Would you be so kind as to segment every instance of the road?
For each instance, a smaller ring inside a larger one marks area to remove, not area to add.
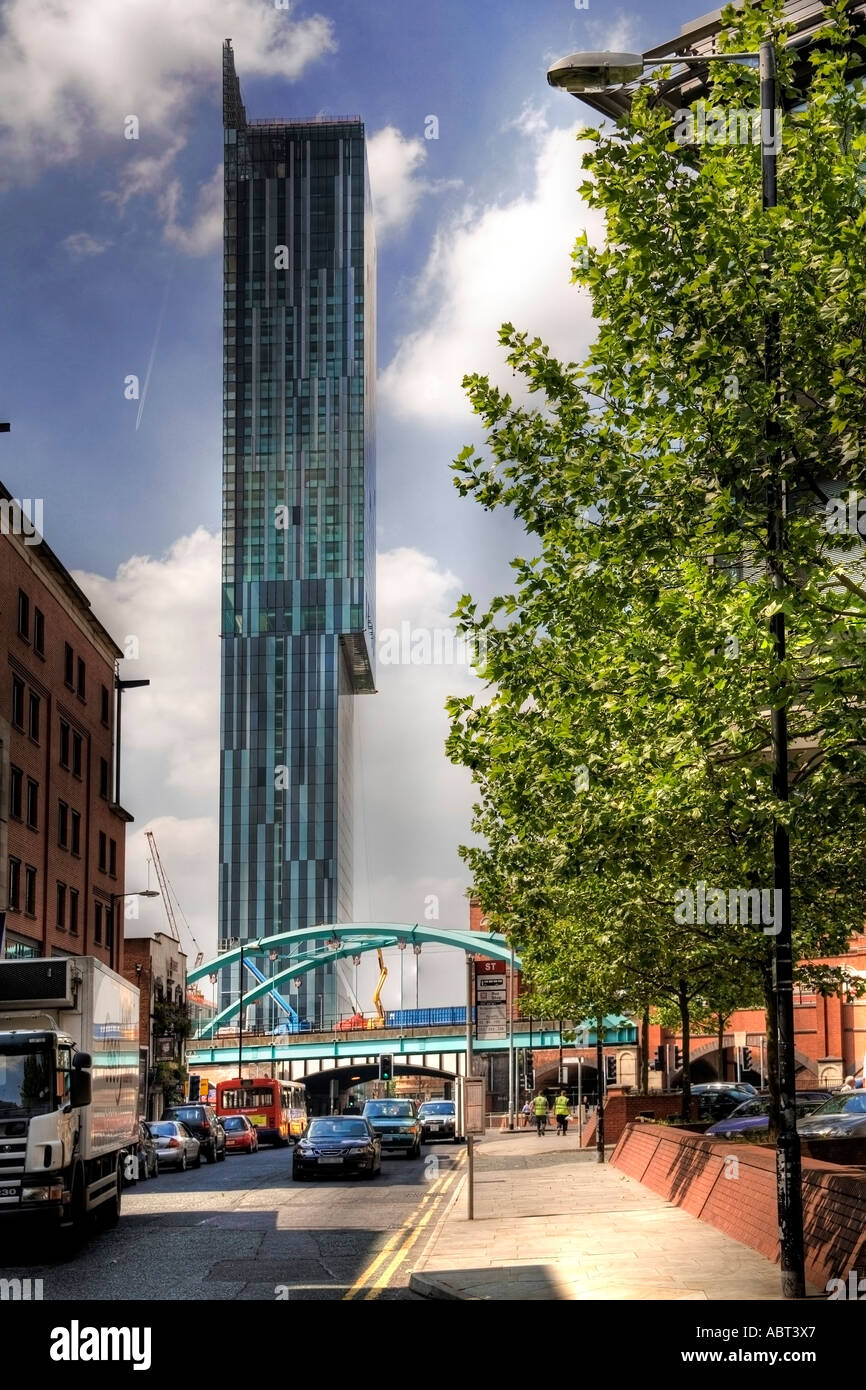
[[[224,1162],[181,1173],[164,1172],[156,1179],[125,1189],[121,1220],[116,1230],[97,1232],[79,1252],[66,1260],[47,1259],[30,1237],[14,1248],[4,1235],[1,1277],[42,1278],[44,1300],[337,1300],[416,1299],[407,1286],[413,1263],[424,1247],[465,1168],[465,1149],[446,1144],[425,1147],[421,1161],[384,1154],[381,1176],[371,1182],[352,1178],[295,1183],[291,1179],[291,1149],[262,1148],[256,1155],[231,1155]]]

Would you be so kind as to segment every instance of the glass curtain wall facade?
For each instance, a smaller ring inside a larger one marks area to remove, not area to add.
[[[221,946],[312,925],[352,919],[353,700],[374,688],[375,468],[374,410],[376,270],[364,129],[360,120],[247,121],[230,43],[222,51],[225,158],[223,512],[219,934]],[[296,988],[283,982],[280,993],[315,1027],[350,1007],[323,946],[323,963]],[[286,1017],[270,999],[248,1009],[245,1026],[271,1028]],[[238,966],[222,971],[220,1008],[239,995]],[[258,969],[271,976],[292,963],[285,951],[275,960],[253,957]]]

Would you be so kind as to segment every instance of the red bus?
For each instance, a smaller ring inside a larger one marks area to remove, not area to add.
[[[244,1114],[257,1128],[260,1141],[284,1146],[301,1134],[307,1123],[306,1092],[301,1083],[262,1078],[236,1079],[217,1082],[216,1115]]]

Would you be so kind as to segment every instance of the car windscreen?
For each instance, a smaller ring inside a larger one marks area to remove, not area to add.
[[[154,1137],[174,1137],[178,1131],[177,1126],[172,1122],[151,1122],[149,1125],[150,1134]]]
[[[369,1118],[412,1118],[414,1113],[411,1102],[383,1102],[368,1102],[365,1106],[365,1115]]]
[[[738,1119],[743,1117],[764,1116],[769,1114],[769,1098],[748,1101],[738,1106],[728,1118],[731,1119]]]
[[[307,1137],[312,1139],[333,1138],[350,1138],[365,1139],[369,1137],[366,1125],[361,1121],[339,1122],[335,1120],[320,1119],[312,1122],[309,1128]]]
[[[454,1102],[425,1102],[420,1109],[419,1114],[426,1116],[437,1115],[452,1116],[455,1112]]]
[[[244,1131],[247,1127],[243,1117],[237,1116],[221,1116],[222,1123],[226,1131]]]
[[[204,1117],[202,1111],[196,1107],[186,1107],[184,1108],[178,1108],[173,1110],[173,1117],[185,1123],[201,1123]]]
[[[828,1114],[857,1114],[861,1113],[866,1114],[866,1091],[859,1094],[845,1093],[832,1097],[818,1108],[812,1112],[812,1117]]]

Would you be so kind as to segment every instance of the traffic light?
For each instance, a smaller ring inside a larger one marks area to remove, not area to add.
[[[389,1054],[380,1054],[379,1061],[379,1080],[384,1081],[391,1081],[393,1078],[393,1055]]]
[[[200,1097],[201,1078],[197,1073],[189,1076],[189,1094],[188,1099],[190,1103],[199,1101]]]
[[[609,1056],[605,1058],[606,1066],[606,1082],[609,1084],[615,1084],[617,1079],[617,1059],[613,1056]]]
[[[675,1051],[674,1065],[674,1069],[677,1070],[681,1069],[683,1065],[683,1053],[681,1048],[675,1045],[674,1053]]]
[[[656,1052],[656,1058],[653,1065],[655,1070],[664,1072],[666,1064],[666,1045],[658,1045]]]
[[[748,1071],[752,1069],[752,1053],[750,1047],[744,1047],[742,1054],[742,1071]]]

